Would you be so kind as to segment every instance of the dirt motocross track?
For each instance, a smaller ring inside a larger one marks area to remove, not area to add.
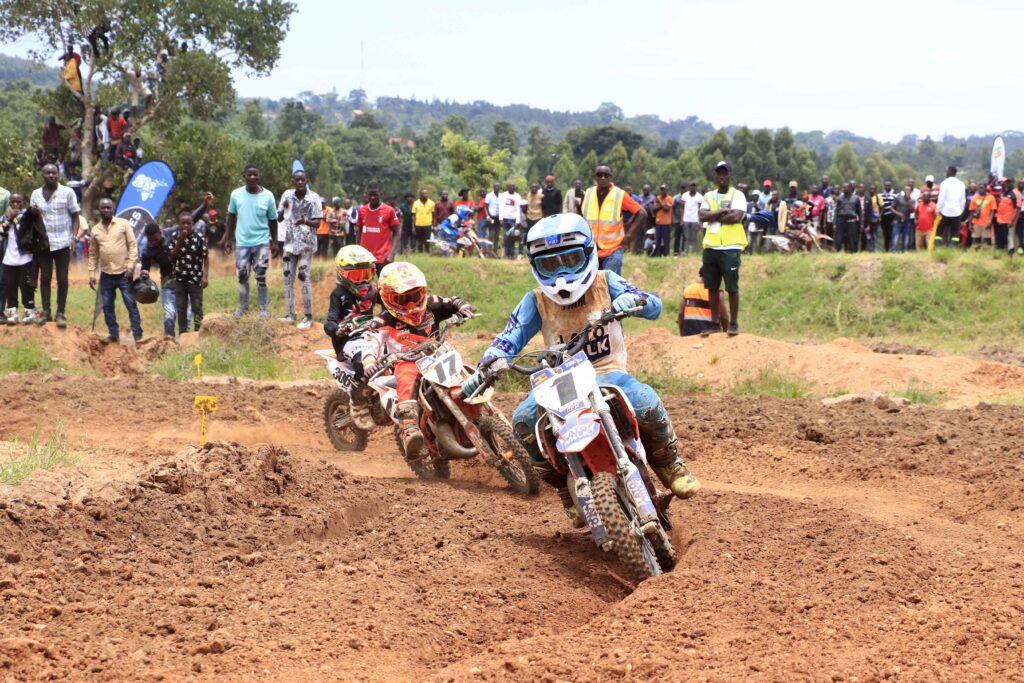
[[[636,588],[623,578],[616,561],[567,526],[550,491],[533,500],[510,494],[498,477],[471,465],[456,466],[451,482],[422,482],[411,477],[384,433],[362,454],[339,454],[330,448],[319,423],[324,386],[193,385],[138,376],[110,379],[13,374],[0,383],[1,440],[26,439],[40,416],[61,415],[86,467],[37,472],[23,485],[0,493],[0,673],[6,679],[180,680],[189,678],[303,680],[826,680],[1024,680],[1024,408],[986,405],[955,410],[902,408],[885,399],[826,407],[815,401],[697,397],[667,399],[685,450],[706,488],[695,499],[672,505],[679,568]],[[218,394],[222,408],[214,415],[213,438],[224,439],[199,450],[186,446],[197,432],[191,399],[196,392]],[[510,413],[517,396],[502,396],[499,403]]]

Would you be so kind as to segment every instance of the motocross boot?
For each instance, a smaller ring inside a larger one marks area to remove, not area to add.
[[[371,431],[376,428],[376,424],[370,412],[368,403],[364,394],[362,386],[355,386],[350,393],[350,415],[356,427],[364,431]]]
[[[398,415],[399,419],[398,434],[404,453],[404,457],[408,460],[419,460],[424,443],[423,436],[418,424],[419,418],[419,407],[416,401],[403,401],[398,406]]]
[[[574,528],[582,528],[587,526],[582,512],[575,504],[566,485],[566,475],[560,473],[541,455],[534,435],[525,424],[517,423],[514,427],[514,435],[530,456],[533,468],[541,480],[555,489],[562,503],[565,513]]]
[[[682,459],[677,446],[677,442],[673,435],[672,440],[666,445],[649,455],[648,460],[651,468],[665,487],[669,489],[676,497],[684,499],[692,497],[701,487],[699,480],[692,474]]]
[[[579,529],[586,527],[587,523],[580,509],[574,502],[568,489],[564,486],[556,491],[562,503],[564,512],[574,528]]]

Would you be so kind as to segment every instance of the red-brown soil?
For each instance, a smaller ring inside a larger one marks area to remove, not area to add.
[[[672,504],[679,568],[633,589],[613,558],[595,550],[586,535],[567,527],[552,493],[520,498],[478,466],[457,466],[450,482],[421,482],[410,475],[384,432],[360,455],[332,451],[319,425],[323,385],[191,384],[141,377],[102,379],[31,375],[4,377],[0,384],[1,440],[27,439],[37,427],[45,434],[61,417],[73,447],[88,450],[84,467],[37,472],[22,487],[0,490],[0,670],[7,679],[176,680],[615,680],[1024,680],[1024,408],[986,405],[964,409],[901,408],[885,401],[822,406],[819,402],[717,397],[667,398],[684,449],[706,489],[691,501]],[[191,404],[194,393],[214,393],[221,401],[211,427],[213,438],[238,440],[190,449],[199,425]],[[517,397],[501,396],[498,403],[509,412]]]
[[[854,393],[875,390],[885,393],[904,391],[911,385],[945,393],[945,407],[967,406],[998,396],[1024,396],[1024,367],[960,356],[921,356],[916,348],[907,349],[910,353],[875,353],[870,349],[848,339],[838,339],[822,344],[796,344],[745,334],[732,338],[720,334],[704,339],[697,337],[680,338],[663,329],[652,329],[627,339],[631,365],[648,371],[680,375],[705,382],[716,388],[727,389],[741,380],[755,377],[764,368],[802,379],[810,391],[817,394]]]

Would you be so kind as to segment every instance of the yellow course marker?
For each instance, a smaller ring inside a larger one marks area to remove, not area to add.
[[[196,367],[197,377],[197,381],[201,381],[201,367],[203,360],[202,354],[196,354],[194,358],[194,362]]]
[[[196,409],[201,411],[201,425],[200,444],[204,445],[206,441],[208,419],[208,415],[217,410],[217,397],[211,396],[195,396],[194,405]]]

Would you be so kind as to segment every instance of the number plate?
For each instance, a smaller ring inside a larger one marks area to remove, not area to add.
[[[566,421],[559,430],[556,446],[560,453],[582,452],[590,442],[594,440],[600,432],[600,420],[596,414],[589,412],[583,412],[574,415],[570,415]]]
[[[535,401],[544,408],[561,417],[577,412],[587,406],[587,397],[596,383],[596,372],[584,352],[580,352],[556,368],[545,369],[531,375],[531,382],[534,389]]]
[[[417,366],[425,379],[431,382],[447,387],[459,386],[463,378],[463,364],[460,353],[445,341],[433,355],[417,360]]]

